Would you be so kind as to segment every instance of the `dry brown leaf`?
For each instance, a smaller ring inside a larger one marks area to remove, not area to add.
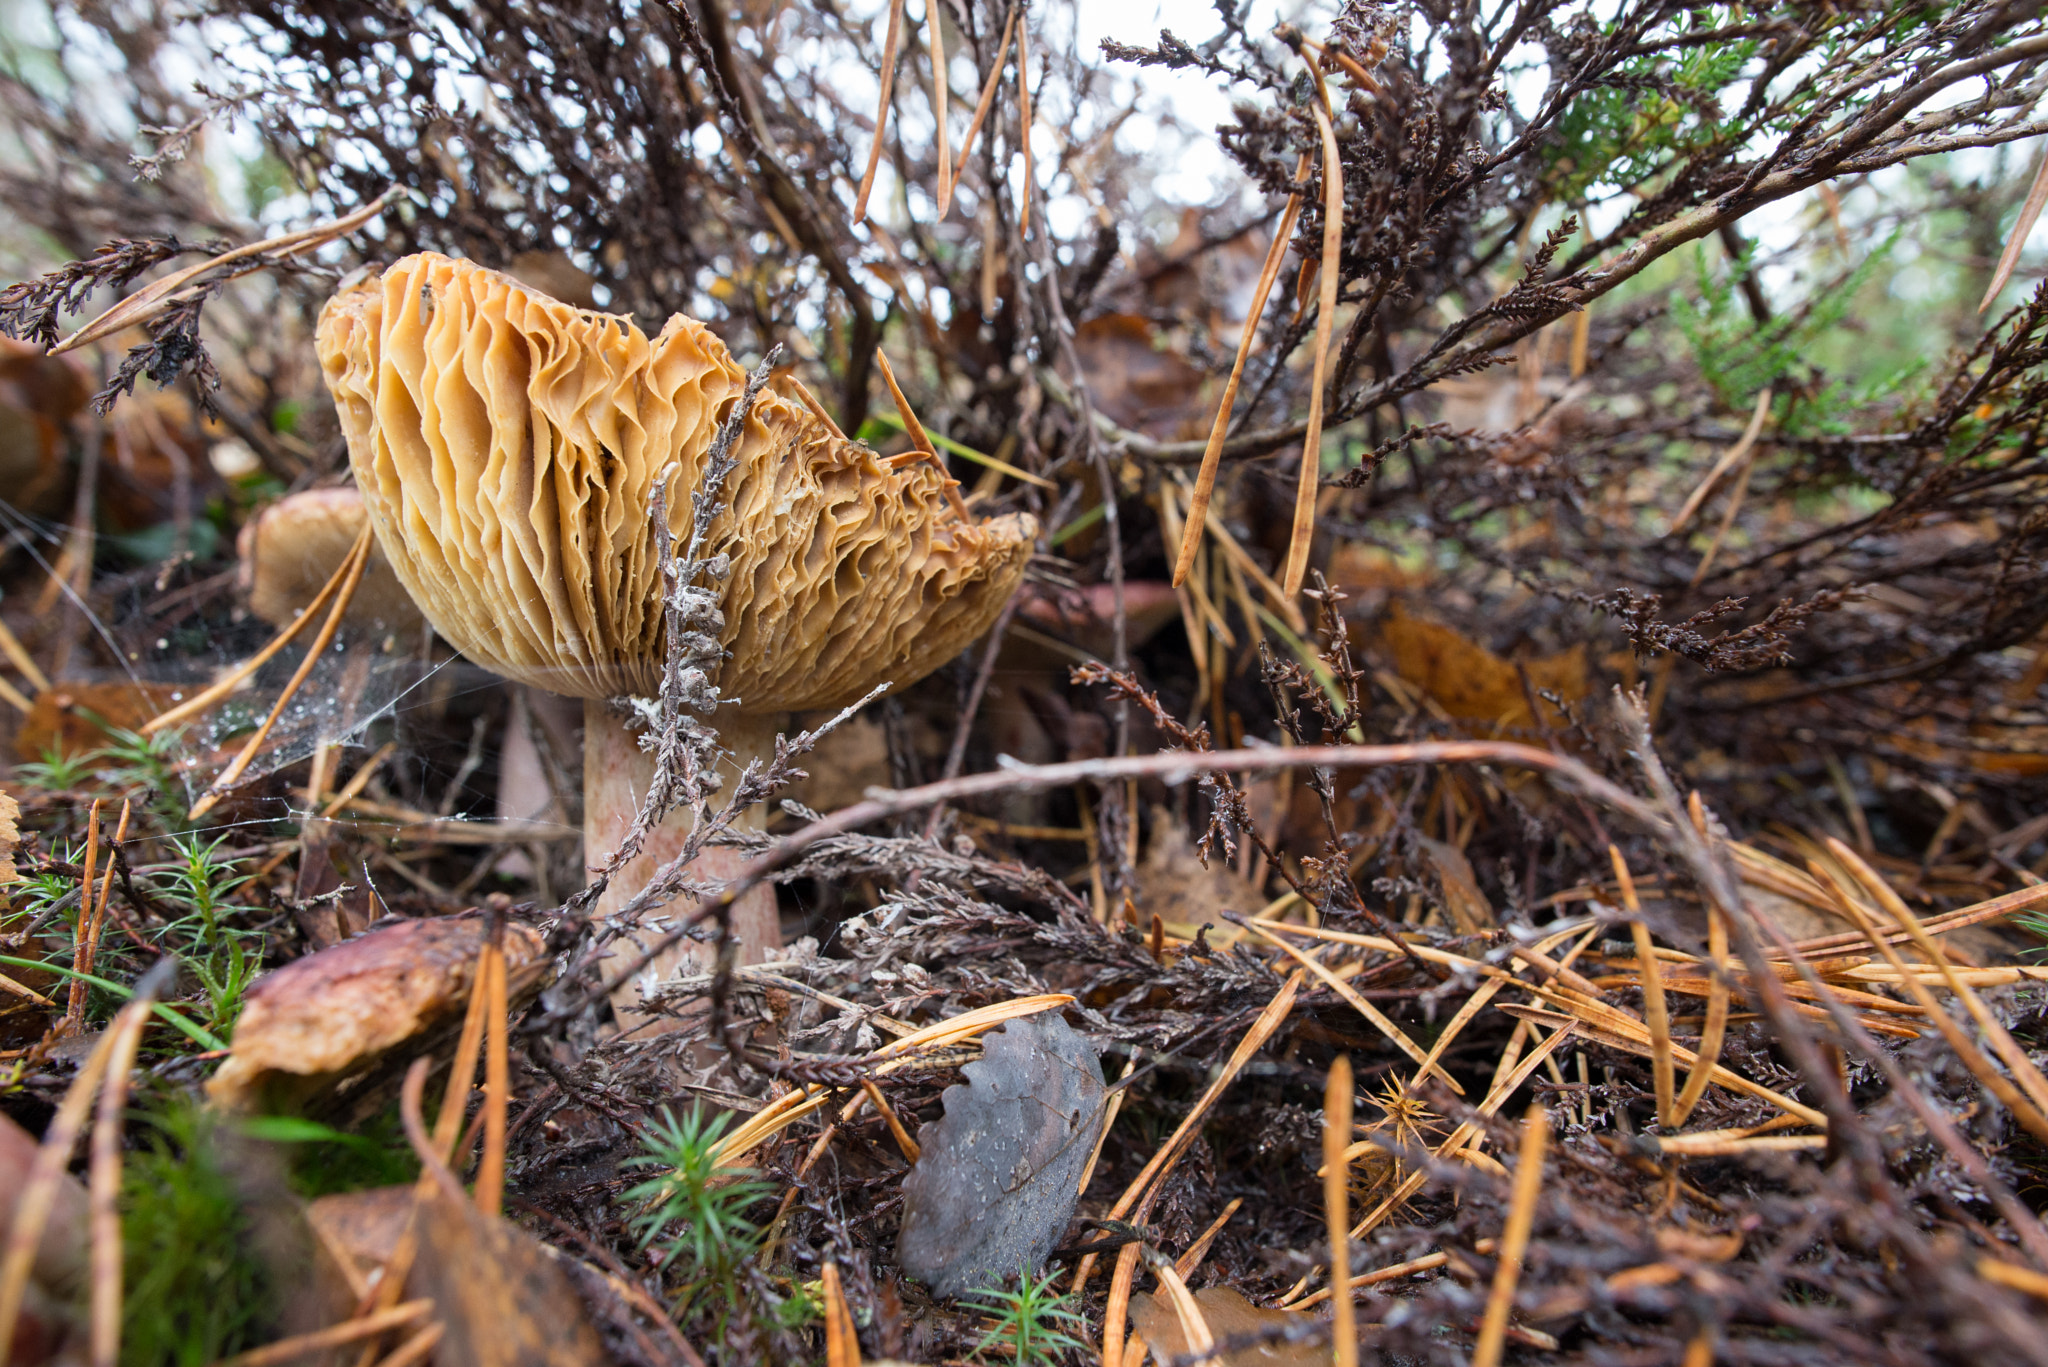
[[[451,917],[387,922],[352,939],[299,959],[260,978],[249,988],[230,1056],[207,1085],[214,1102],[231,1109],[299,1105],[374,1064],[396,1047],[460,1016],[466,1004],[486,924],[480,912]],[[505,932],[509,992],[515,998],[537,987],[550,962],[539,933],[514,922]]]
[[[105,747],[111,739],[110,728],[137,729],[173,703],[182,690],[170,685],[139,684],[124,679],[101,682],[58,680],[52,688],[38,695],[31,712],[24,718],[15,740],[17,753],[23,760],[38,761],[50,750],[69,757]]]
[[[0,885],[12,884],[19,881],[19,874],[14,865],[13,856],[20,839],[19,826],[20,810],[18,801],[11,795],[0,790]]]
[[[1465,854],[1453,845],[1425,837],[1418,837],[1418,843],[1437,874],[1442,890],[1444,902],[1456,929],[1462,934],[1472,934],[1493,928],[1497,922],[1492,907],[1477,882],[1476,874]]]
[[[1138,908],[1146,915],[1158,915],[1165,921],[1199,925],[1206,923],[1221,925],[1224,910],[1249,914],[1259,909],[1265,900],[1257,886],[1238,874],[1219,853],[1204,866],[1183,822],[1173,820],[1163,808],[1156,808],[1152,833],[1143,861],[1136,867]]]
[[[1450,716],[1503,729],[1527,728],[1533,724],[1520,671],[1525,670],[1532,690],[1556,692],[1568,702],[1583,699],[1588,691],[1588,668],[1583,644],[1554,655],[1515,662],[1500,657],[1449,626],[1412,615],[1398,602],[1391,604],[1378,629],[1399,677],[1427,692]]]
[[[1079,1197],[1079,1177],[1092,1151],[1102,1115],[1104,1092],[1096,1050],[1055,1012],[1011,1022],[984,1037],[985,1056],[961,1069],[969,1082],[945,1089],[945,1115],[917,1135],[923,1154],[903,1184],[904,1210],[898,1255],[903,1267],[945,1297],[1036,1271],[1066,1228]]]
[[[1194,1299],[1217,1342],[1271,1328],[1321,1323],[1320,1318],[1300,1311],[1257,1308],[1236,1288],[1217,1285],[1194,1292]],[[1136,1337],[1142,1338],[1158,1359],[1188,1352],[1179,1319],[1163,1290],[1131,1303],[1130,1317]],[[1225,1367],[1316,1367],[1334,1361],[1330,1345],[1306,1345],[1281,1342],[1258,1346],[1220,1355],[1214,1361]],[[1136,1357],[1128,1348],[1123,1357],[1126,1367],[1135,1367]]]
[[[31,1265],[26,1297],[5,1362],[26,1365],[54,1360],[67,1341],[82,1347],[88,1321],[88,1294],[91,1276],[88,1231],[88,1197],[84,1186],[69,1174],[60,1174],[55,1203]],[[37,1140],[7,1116],[0,1113],[0,1231],[13,1227],[16,1203],[25,1190],[39,1146]]]
[[[306,1220],[324,1256],[320,1272],[331,1278],[337,1271],[345,1286],[316,1288],[328,1304],[361,1296],[373,1274],[390,1259],[417,1207],[419,1246],[402,1295],[434,1301],[433,1318],[446,1327],[436,1360],[473,1367],[576,1367],[607,1362],[563,1257],[507,1221],[482,1214],[438,1188],[387,1187],[318,1198],[305,1209]]]
[[[437,1351],[438,1361],[472,1367],[579,1367],[608,1361],[584,1313],[583,1306],[553,1254],[538,1241],[507,1221],[481,1213],[436,1187],[422,1200],[419,1218],[420,1252],[408,1282],[409,1291],[431,1298],[446,1335]]]
[[[1089,319],[1076,328],[1075,347],[1088,381],[1090,402],[1120,425],[1163,439],[1190,439],[1204,435],[1210,406],[1203,387],[1208,373],[1176,349],[1158,344],[1158,329],[1144,317],[1113,313]]]

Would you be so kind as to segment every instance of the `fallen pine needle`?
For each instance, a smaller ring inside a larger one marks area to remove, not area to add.
[[[857,192],[853,220],[856,227],[865,221],[868,202],[879,167],[893,92],[894,76],[904,8],[904,0],[891,0],[880,73],[880,90],[875,121],[874,138],[865,170]]]
[[[1644,1003],[1644,1018],[1650,1034],[1656,1113],[1660,1126],[1673,1127],[1675,1079],[1669,1019],[1660,966],[1654,953],[1650,931],[1644,922],[1632,875],[1619,848],[1610,844],[1609,852],[1625,907],[1631,917],[1631,930],[1635,947]]]
[[[2029,191],[1977,312],[1982,313],[1989,307],[2010,279],[2017,264],[2023,247],[2048,200],[2048,152],[2044,154]]]
[[[288,1338],[221,1360],[214,1367],[268,1367],[328,1349],[361,1341],[421,1319],[433,1310],[432,1299],[422,1298],[396,1305],[389,1309]]]
[[[1491,1286],[1479,1336],[1472,1359],[1472,1367],[1497,1367],[1504,1347],[1509,1316],[1533,1224],[1542,1175],[1542,1165],[1549,1134],[1548,1114],[1539,1104],[1531,1106],[1525,1118],[1511,1207],[1501,1240],[1495,1277]]]
[[[2048,1276],[2028,1268],[1984,1255],[1977,1262],[1978,1274],[1986,1280],[2018,1290],[2048,1300]]]
[[[1222,451],[1242,377],[1256,342],[1258,327],[1284,259],[1302,203],[1302,195],[1298,191],[1288,198],[1251,300],[1236,356],[1218,407],[1190,499],[1187,519],[1172,578],[1174,586],[1184,584],[1204,530]],[[1294,176],[1298,183],[1307,169],[1307,155],[1300,156]]]
[[[120,1350],[123,1282],[123,1252],[119,1206],[122,1166],[121,1155],[129,1077],[156,993],[176,978],[174,962],[168,955],[149,971],[129,1002],[122,1007],[108,1033],[110,1046],[105,1078],[92,1130],[89,1175],[90,1254],[92,1273],[90,1334],[90,1360],[94,1367],[116,1367]]]
[[[861,1359],[857,1335],[836,1262],[826,1261],[820,1273],[821,1291],[824,1304],[826,1367],[860,1367]]]
[[[1318,97],[1309,104],[1318,126],[1323,147],[1324,211],[1320,289],[1313,362],[1310,374],[1310,401],[1288,551],[1282,581],[1283,594],[1291,601],[1299,594],[1305,574],[1314,528],[1315,503],[1320,479],[1325,380],[1339,291],[1343,225],[1343,168],[1331,116],[1327,88],[1319,69],[1310,63]]]
[[[1329,1240],[1333,1287],[1348,1287],[1350,1260],[1347,1234],[1349,1169],[1345,1156],[1352,1136],[1353,1078],[1349,1056],[1341,1055],[1332,1063],[1326,1083],[1323,1134],[1324,1167],[1323,1174],[1325,1214]],[[1354,1305],[1347,1288],[1344,1294],[1333,1296],[1333,1367],[1357,1367],[1357,1348]]]

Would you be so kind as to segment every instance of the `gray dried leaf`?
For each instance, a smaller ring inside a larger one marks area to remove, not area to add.
[[[1079,1196],[1078,1185],[1100,1127],[1105,1092],[1096,1050],[1055,1012],[1014,1021],[984,1037],[985,1057],[962,1068],[968,1083],[947,1088],[943,1095],[944,1117],[920,1130],[921,1158],[904,1182],[904,1212],[898,1251],[900,1266],[946,1297],[1037,1270],[1067,1226]]]

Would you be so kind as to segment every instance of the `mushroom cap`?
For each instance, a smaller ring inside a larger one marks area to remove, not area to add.
[[[677,315],[651,340],[626,319],[567,306],[492,270],[422,252],[339,294],[322,310],[317,344],[370,520],[392,568],[436,629],[481,666],[548,690],[589,698],[652,693],[659,687],[665,632],[657,554],[647,516],[652,486],[665,477],[671,536],[688,533],[691,495],[718,427],[744,392],[746,375],[703,324]],[[750,713],[844,706],[886,679],[904,685],[931,672],[988,629],[1021,579],[1038,530],[1028,513],[977,522],[951,505],[944,473],[923,460],[898,468],[834,431],[772,383],[749,410],[708,548],[731,558],[722,586],[726,659],[715,682]]]
[[[367,515],[360,492],[350,485],[302,490],[265,507],[244,524],[238,538],[238,585],[246,591],[251,612],[280,629],[293,623],[342,564],[362,530]],[[344,616],[354,626],[381,626],[392,631],[417,631],[421,614],[376,546]]]

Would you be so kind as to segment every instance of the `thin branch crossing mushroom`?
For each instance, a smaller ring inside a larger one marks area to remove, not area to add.
[[[625,319],[572,307],[468,262],[422,252],[331,299],[319,320],[318,348],[376,540],[429,622],[472,660],[504,676],[585,700],[585,862],[600,868],[622,839],[656,773],[611,699],[658,692],[667,646],[659,548],[646,513],[660,484],[673,546],[691,532],[692,501],[717,432],[741,401],[748,377],[704,325],[677,315],[651,339]],[[901,687],[933,671],[987,630],[1021,580],[1038,528],[1028,513],[977,522],[960,507],[945,471],[924,460],[895,465],[821,421],[793,387],[771,382],[748,406],[707,548],[726,570],[690,626],[718,661],[705,698],[722,741],[742,758],[766,751],[787,711],[844,707],[886,681]],[[687,830],[655,831],[598,902],[600,917],[619,908],[680,845]],[[735,907],[735,930],[746,959],[780,943],[772,896]],[[713,847],[692,868],[707,879],[729,876],[738,856]]]

